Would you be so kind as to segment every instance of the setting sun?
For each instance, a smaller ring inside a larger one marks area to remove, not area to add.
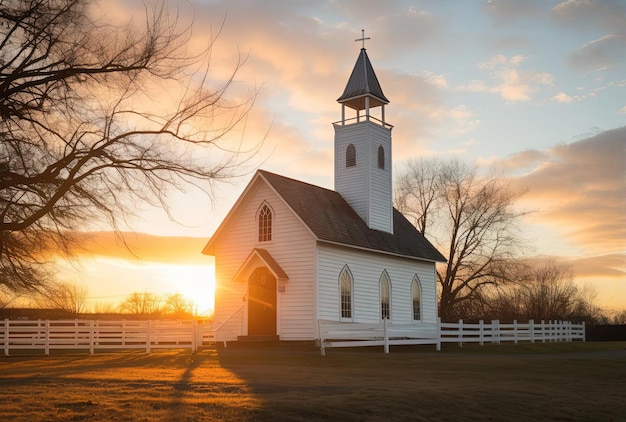
[[[195,304],[194,312],[198,315],[204,317],[209,317],[213,314],[215,285],[213,266],[177,265],[167,265],[161,267],[160,275],[162,278],[165,287],[169,287],[168,292],[179,293]]]

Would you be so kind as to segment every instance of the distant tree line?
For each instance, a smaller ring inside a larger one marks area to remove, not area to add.
[[[191,318],[197,315],[195,304],[179,293],[170,293],[159,295],[145,291],[130,293],[120,304],[110,303],[98,303],[94,305],[93,309],[88,306],[88,290],[84,285],[68,283],[57,283],[53,286],[49,286],[45,291],[37,293],[29,293],[20,298],[31,307],[62,311],[76,316],[87,313],[108,314],[127,314],[137,316]],[[0,291],[0,309],[14,304],[17,298],[8,291]]]

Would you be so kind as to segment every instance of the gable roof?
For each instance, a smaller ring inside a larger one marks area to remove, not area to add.
[[[282,176],[262,170],[258,170],[257,174],[261,175],[279,195],[316,237],[320,241],[353,247],[439,262],[446,262],[444,256],[398,211],[394,208],[393,212],[394,230],[393,234],[371,229],[367,225],[339,193],[334,191]]]
[[[366,50],[362,48],[343,93],[337,101],[357,110],[365,109],[365,104],[364,97],[367,96],[373,97],[374,101],[370,101],[370,106],[373,107],[390,103],[384,94],[376,76],[372,65],[367,55]]]
[[[289,279],[288,275],[285,272],[276,261],[273,257],[267,250],[260,248],[254,248],[250,254],[243,263],[235,274],[234,279],[238,279],[240,274],[244,271],[249,264],[251,262],[255,259],[259,259],[270,271],[275,278],[279,281],[285,281]]]

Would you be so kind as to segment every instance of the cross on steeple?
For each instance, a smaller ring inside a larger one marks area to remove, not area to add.
[[[367,37],[367,39],[364,35],[364,29],[362,29],[362,37],[359,39],[355,39],[355,42],[361,41],[362,43],[362,49],[365,49],[365,40],[370,40],[370,37]]]

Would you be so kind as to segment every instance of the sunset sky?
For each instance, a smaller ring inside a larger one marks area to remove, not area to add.
[[[181,22],[195,21],[191,48],[207,44],[225,22],[212,52],[211,75],[218,80],[232,72],[239,56],[248,57],[233,86],[233,96],[257,89],[258,95],[244,131],[232,135],[233,141],[264,142],[260,152],[245,168],[245,174],[227,184],[217,184],[213,200],[192,189],[172,196],[174,216],[182,225],[170,221],[162,210],[145,208],[131,227],[139,233],[128,237],[135,257],[115,243],[109,232],[98,233],[95,253],[81,257],[81,273],[68,269],[68,278],[86,284],[91,302],[120,301],[131,291],[180,292],[199,301],[199,312],[211,307],[212,261],[199,253],[258,167],[331,189],[333,181],[333,122],[340,119],[340,106],[335,102],[342,92],[362,45],[354,41],[365,30],[367,51],[389,103],[385,117],[393,126],[393,153],[396,172],[407,159],[422,157],[456,157],[464,162],[497,167],[512,183],[529,189],[521,206],[537,211],[524,221],[526,235],[535,246],[530,255],[548,255],[570,262],[579,280],[594,286],[601,306],[626,309],[626,2],[617,0],[435,1],[294,1],[190,0],[177,3]],[[126,20],[143,9],[142,1],[106,1],[107,13]]]

